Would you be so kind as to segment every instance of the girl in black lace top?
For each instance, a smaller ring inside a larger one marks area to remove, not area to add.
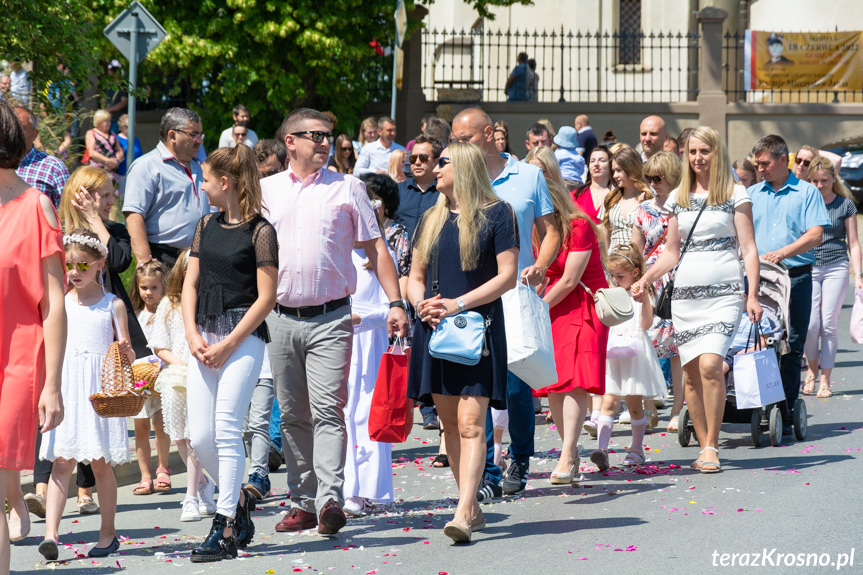
[[[271,224],[261,216],[261,192],[254,155],[247,146],[216,149],[203,164],[203,187],[211,205],[221,208],[222,212],[206,215],[198,222],[190,254],[182,295],[183,318],[192,357],[187,372],[188,421],[191,443],[202,465],[217,482],[220,494],[211,532],[202,545],[192,551],[192,562],[211,562],[233,556],[250,542],[254,529],[250,518],[251,496],[242,487],[245,458],[242,436],[242,424],[258,379],[269,338],[264,319],[275,304],[278,251],[276,232]],[[215,437],[221,438],[217,447]]]

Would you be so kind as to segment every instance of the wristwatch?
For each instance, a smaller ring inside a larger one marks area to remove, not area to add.
[[[400,308],[406,311],[407,307],[405,301],[401,299],[397,300],[396,300],[389,302],[389,308],[391,309],[396,308]]]
[[[465,310],[465,305],[462,299],[461,298],[457,298],[456,301],[459,307],[461,312],[464,312]]]

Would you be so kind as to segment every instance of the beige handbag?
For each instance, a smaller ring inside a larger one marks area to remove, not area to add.
[[[594,294],[583,282],[579,282],[588,294],[592,296],[598,316],[602,324],[611,327],[618,325],[632,318],[634,312],[631,299],[629,293],[624,289],[620,287],[598,289]]]

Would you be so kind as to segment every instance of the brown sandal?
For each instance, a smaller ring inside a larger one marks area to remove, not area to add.
[[[158,467],[156,471],[156,477],[154,489],[158,492],[166,492],[170,491],[172,486],[171,479],[172,473],[170,467]]]
[[[133,489],[133,495],[148,495],[152,494],[154,490],[154,486],[152,478],[142,478],[138,485]]]
[[[828,398],[832,396],[832,392],[830,384],[822,382],[819,387],[816,397],[819,398]]]

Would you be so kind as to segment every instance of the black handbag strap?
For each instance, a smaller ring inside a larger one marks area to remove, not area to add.
[[[686,241],[684,245],[677,263],[671,273],[674,274],[681,263],[684,256],[689,246],[693,236],[699,220],[706,207],[708,202],[706,198],[701,208],[698,213],[696,218],[691,228]]]
[[[432,297],[433,297],[439,294],[439,240],[437,241],[432,249],[431,257],[432,275],[432,281],[431,285],[432,291]]]

